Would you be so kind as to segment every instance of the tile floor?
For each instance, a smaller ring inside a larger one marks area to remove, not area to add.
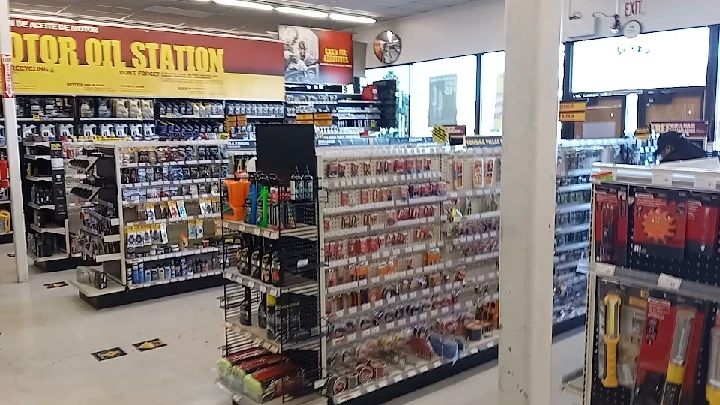
[[[29,283],[0,285],[0,402],[4,405],[76,405],[80,404],[145,405],[229,405],[231,400],[214,385],[213,366],[220,353],[218,347],[223,344],[222,313],[217,299],[223,291],[219,288],[107,310],[96,311],[79,298],[73,285],[47,291],[42,284],[71,279],[74,275],[73,270],[59,273],[34,273]],[[410,404],[425,405],[443,403],[455,405],[497,404],[497,368],[494,363],[464,373],[392,401],[392,405]],[[576,331],[555,342],[553,353],[553,369],[554,387],[558,388],[552,404],[579,405],[581,398],[560,392],[560,378],[582,365],[584,336]],[[96,361],[90,353],[117,346],[123,348],[128,356],[102,362]],[[132,348],[133,343],[158,337],[167,343],[167,347],[141,353]],[[8,260],[4,254],[0,259],[0,267],[6,272]]]

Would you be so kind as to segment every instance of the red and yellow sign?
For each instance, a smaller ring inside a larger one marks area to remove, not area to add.
[[[11,19],[15,92],[22,94],[43,94],[208,98],[284,100],[284,73],[283,46],[280,42],[116,27],[21,19]]]

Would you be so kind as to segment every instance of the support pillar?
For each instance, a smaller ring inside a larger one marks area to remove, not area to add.
[[[505,0],[505,44],[506,54],[504,86],[502,161],[500,293],[499,403],[505,405],[550,405],[552,390],[552,326],[556,148],[558,113],[559,58],[561,11],[561,0]]]
[[[6,149],[8,158],[10,184],[11,214],[17,271],[17,282],[25,282],[29,281],[28,270],[28,260],[26,240],[26,233],[22,192],[20,159],[21,141],[18,137],[18,129],[16,115],[16,102],[13,87],[6,84],[8,73],[10,82],[12,82],[12,62],[7,60],[7,57],[12,55],[12,42],[10,32],[10,20],[8,0],[0,0],[0,61],[3,65],[3,108],[5,120]]]

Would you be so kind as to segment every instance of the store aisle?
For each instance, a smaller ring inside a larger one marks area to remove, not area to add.
[[[55,405],[100,404],[127,405],[228,405],[230,399],[214,385],[213,365],[220,354],[218,347],[223,344],[222,317],[217,298],[223,290],[215,289],[97,312],[81,300],[72,286],[48,290],[42,284],[71,279],[74,271],[35,274],[29,283],[0,285],[0,390],[4,404],[41,405],[51,402]],[[455,405],[482,403],[488,405],[497,404],[497,368],[492,364],[460,375],[393,401],[392,405],[410,404],[417,405],[444,403]],[[559,387],[561,376],[582,364],[584,335],[578,334],[555,343],[554,387]],[[126,356],[98,363],[90,353],[119,346],[127,352]],[[133,348],[132,343],[160,337],[169,346],[142,353]],[[552,402],[561,405],[573,405],[578,403],[563,395]]]

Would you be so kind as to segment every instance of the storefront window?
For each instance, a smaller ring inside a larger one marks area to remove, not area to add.
[[[456,57],[427,62],[417,63],[410,66],[410,86],[412,97],[410,135],[414,137],[431,137],[431,129],[436,125],[466,125],[468,134],[474,131],[477,73],[477,60],[475,55]]]
[[[483,53],[481,63],[481,101],[480,130],[479,134],[485,136],[498,135],[502,135],[502,125],[505,61],[505,51]],[[562,85],[564,73],[564,61],[565,49],[564,45],[560,45],[559,64],[558,101],[562,96]],[[561,126],[558,122],[558,138],[560,133]]]
[[[385,80],[397,80],[397,85],[398,122],[397,134],[392,136],[403,137],[408,137],[409,133],[410,111],[409,112],[410,94],[410,65],[401,65],[389,67],[369,69],[365,71],[365,78],[360,78],[361,87],[371,84],[376,81]]]
[[[481,64],[481,105],[480,128],[479,134],[484,136],[497,135],[501,135],[502,131],[503,98],[505,63],[505,51],[482,54]]]
[[[704,27],[644,34],[632,39],[619,37],[577,42],[574,46],[572,89],[573,93],[584,92],[602,92],[622,90],[665,88],[678,87],[705,86],[709,46],[709,28]]]

